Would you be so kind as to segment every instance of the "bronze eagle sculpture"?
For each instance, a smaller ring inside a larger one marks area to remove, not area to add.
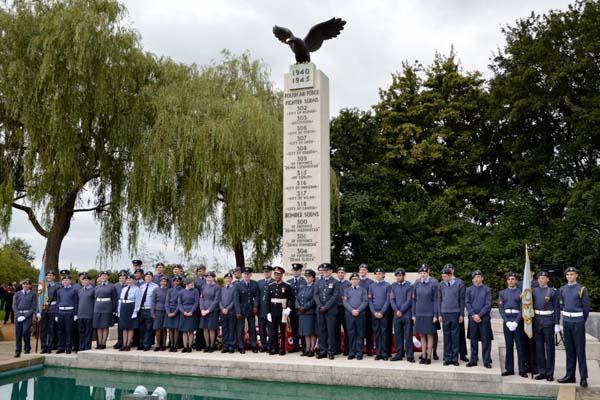
[[[335,17],[331,19],[313,26],[304,39],[299,38],[294,36],[290,30],[284,27],[274,26],[273,31],[274,35],[282,42],[289,45],[293,52],[297,63],[306,63],[310,62],[310,52],[315,52],[320,48],[324,40],[326,40],[337,37],[344,28],[346,21]]]

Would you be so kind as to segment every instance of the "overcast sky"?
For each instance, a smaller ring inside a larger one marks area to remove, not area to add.
[[[319,51],[311,55],[312,61],[330,78],[330,96],[332,117],[342,108],[355,107],[365,110],[378,102],[378,90],[391,84],[391,73],[399,72],[402,62],[418,60],[425,65],[430,65],[436,51],[448,55],[452,44],[465,71],[480,70],[489,78],[489,66],[494,52],[505,45],[501,29],[532,12],[543,13],[551,9],[565,10],[570,2],[559,0],[506,0],[502,1],[460,0],[363,1],[351,0],[337,1],[207,0],[126,0],[130,26],[140,33],[145,50],[161,56],[168,56],[179,62],[203,64],[220,59],[220,50],[227,49],[237,55],[248,50],[253,58],[260,59],[271,68],[271,79],[278,87],[283,88],[283,75],[294,61],[292,51],[272,35],[272,25],[287,27],[297,36],[304,37],[311,26],[335,16],[347,20],[347,25],[338,38],[325,42]],[[60,258],[61,266],[85,268],[98,266],[99,231],[91,214],[77,213],[63,244]],[[37,267],[46,242],[31,227],[23,212],[14,209],[9,235],[27,240],[37,255]],[[145,249],[137,254],[164,254],[167,262],[186,261],[171,241],[160,238],[147,238],[143,241]],[[210,265],[217,260],[222,265],[234,265],[233,252],[213,248],[212,243],[206,242],[194,252]],[[126,252],[107,263],[110,268],[128,267],[131,255]]]

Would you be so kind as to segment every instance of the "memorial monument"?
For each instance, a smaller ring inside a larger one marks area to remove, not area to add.
[[[329,136],[329,82],[327,76],[316,68],[310,61],[310,53],[319,49],[323,41],[338,36],[346,22],[338,18],[333,18],[312,27],[304,39],[296,38],[289,29],[275,26],[273,32],[277,38],[291,47],[297,61],[284,76],[284,142],[283,229],[283,262],[286,267],[294,263],[302,263],[307,268],[315,269],[321,263],[330,261],[330,187]]]

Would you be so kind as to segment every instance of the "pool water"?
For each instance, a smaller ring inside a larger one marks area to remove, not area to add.
[[[132,394],[136,386],[143,385],[151,394],[157,386],[163,387],[168,393],[166,400],[250,399],[255,400],[298,400],[302,399],[321,400],[435,400],[450,399],[481,400],[502,399],[525,400],[550,400],[537,397],[530,397],[483,395],[468,393],[431,392],[390,389],[380,389],[340,386],[286,383],[195,377],[117,372],[109,371],[44,367],[0,379],[0,400],[120,400]]]

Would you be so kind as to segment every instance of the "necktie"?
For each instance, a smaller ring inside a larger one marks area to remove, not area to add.
[[[130,286],[128,286],[126,292],[125,291],[125,296],[124,300],[128,300],[128,295],[130,288]]]
[[[146,285],[146,287],[142,297],[141,304],[143,306],[144,306],[147,295],[147,292],[149,288],[149,285]]]

